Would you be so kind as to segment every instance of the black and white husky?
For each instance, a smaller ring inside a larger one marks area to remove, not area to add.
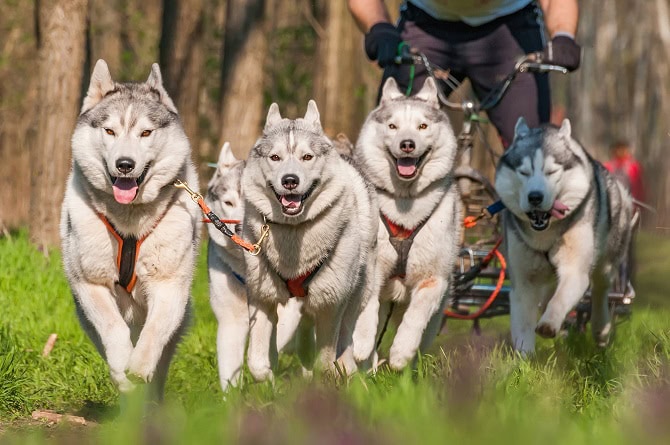
[[[504,234],[512,288],[510,296],[511,310],[511,335],[514,348],[525,353],[534,351],[536,333],[544,337],[555,337],[566,316],[592,285],[592,335],[601,347],[607,344],[612,326],[607,295],[612,279],[625,257],[630,237],[632,202],[630,195],[572,136],[570,122],[566,119],[559,128],[549,125],[531,129],[521,117],[516,125],[514,141],[498,163],[495,187],[507,209],[504,215]],[[545,309],[538,323],[538,310]]]

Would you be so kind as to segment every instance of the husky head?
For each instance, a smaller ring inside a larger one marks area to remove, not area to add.
[[[244,209],[241,188],[241,177],[245,165],[245,161],[236,158],[230,146],[229,142],[225,142],[221,150],[214,174],[208,184],[206,199],[211,207],[213,212],[223,220],[241,221],[238,223],[230,223],[235,225],[234,233],[241,234],[241,222],[243,218]],[[210,234],[219,231],[212,226],[208,226]]]
[[[457,148],[457,143],[447,115],[441,110],[437,95],[437,87],[432,79],[428,78],[418,94],[408,98],[399,90],[396,81],[390,77],[384,85],[379,106],[372,111],[363,125],[354,155],[359,165],[364,166],[365,175],[377,187],[388,191],[396,195],[410,196],[423,190],[431,184],[444,178],[452,171]]]
[[[164,187],[170,184],[180,175],[186,162],[190,162],[190,147],[179,120],[176,108],[163,86],[159,65],[153,64],[148,80],[143,83],[117,83],[113,81],[106,63],[99,59],[93,71],[88,91],[83,103],[72,140],[73,161],[94,188],[110,195],[120,204],[139,204],[153,201]]]
[[[571,134],[570,122],[566,119],[559,128],[549,125],[531,129],[522,116],[516,124],[513,142],[499,161],[496,174],[495,188],[507,208],[520,219],[527,221],[534,230],[541,231],[549,227],[552,219],[562,219],[577,207],[586,197],[590,189],[593,176],[588,155]]]
[[[325,185],[333,181],[337,173],[335,166],[340,159],[332,143],[325,135],[322,129],[318,110],[314,101],[310,100],[304,118],[293,120],[282,118],[276,102],[270,106],[262,136],[258,140],[249,155],[243,178],[243,188],[245,192],[245,199],[252,203],[262,214],[272,220],[290,223],[311,219],[327,207],[341,190],[329,186],[327,194]]]

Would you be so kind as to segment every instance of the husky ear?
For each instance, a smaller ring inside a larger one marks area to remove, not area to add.
[[[306,113],[303,119],[308,123],[312,125],[318,129],[321,129],[320,115],[315,100],[309,100],[307,108]]]
[[[173,102],[169,96],[163,85],[162,77],[159,65],[157,63],[153,63],[151,68],[151,72],[146,82],[147,85],[158,92],[160,97],[160,102],[168,108],[172,113],[179,114]]]
[[[522,116],[520,117],[519,117],[515,126],[514,133],[514,137],[525,136],[529,134],[530,130],[524,117]]]
[[[438,92],[437,87],[433,78],[429,76],[425,81],[423,87],[416,96],[417,98],[425,101],[436,108],[439,108]]]
[[[570,139],[571,137],[571,124],[570,122],[567,118],[563,120],[561,125],[559,129],[559,134],[566,139]]]
[[[230,144],[227,140],[223,145],[221,149],[220,155],[217,163],[219,167],[229,166],[239,161],[235,156]]]
[[[265,127],[266,129],[271,126],[278,124],[282,120],[277,103],[272,103],[269,108],[268,113],[266,119]]]
[[[114,82],[111,77],[108,66],[103,59],[99,59],[96,64],[92,73],[86,97],[84,99],[80,114],[82,114],[91,109],[101,101],[107,93],[114,90],[115,86]]]
[[[405,96],[399,89],[398,85],[396,81],[393,77],[389,77],[385,82],[382,89],[382,93],[380,101],[380,104],[389,101]]]

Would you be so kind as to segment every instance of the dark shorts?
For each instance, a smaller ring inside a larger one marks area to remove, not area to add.
[[[449,68],[454,76],[460,80],[469,79],[478,98],[482,98],[511,72],[518,58],[528,53],[542,50],[545,46],[544,27],[540,8],[534,1],[521,10],[480,26],[475,27],[459,22],[437,20],[409,2],[402,10],[398,26],[404,41],[426,54],[430,61],[443,68]],[[524,116],[531,127],[548,122],[550,115],[550,96],[548,74],[521,73],[515,80],[499,104],[487,112],[489,118],[499,131],[505,147],[511,142],[518,117]],[[404,65],[386,68],[383,79],[394,76],[403,90],[407,88],[410,78],[410,66]],[[421,87],[426,77],[425,69],[417,64],[411,91],[416,93]]]

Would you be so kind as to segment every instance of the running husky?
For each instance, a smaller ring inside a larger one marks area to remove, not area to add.
[[[177,178],[184,180],[197,189],[197,175],[191,160],[191,150],[174,105],[163,86],[159,67],[154,63],[146,83],[114,83],[104,60],[99,60],[95,66],[72,139],[72,169],[67,183],[60,226],[64,266],[82,326],[109,365],[112,380],[123,393],[133,387],[126,373],[134,375],[147,382],[152,382],[158,398],[162,395],[170,361],[183,331],[189,306],[191,284],[198,244],[200,224],[199,211],[187,195],[172,185]]]
[[[252,375],[259,380],[272,378],[271,364],[276,356],[275,342],[271,341],[277,320],[276,309],[278,304],[285,303],[292,297],[304,299],[303,314],[314,320],[319,366],[331,370],[338,355],[345,372],[353,372],[356,368],[351,346],[353,326],[362,300],[374,292],[374,251],[377,229],[377,205],[373,194],[354,167],[341,158],[323,132],[316,104],[310,100],[304,118],[292,120],[281,118],[277,104],[271,104],[262,135],[251,151],[243,174],[242,185],[245,202],[244,233],[248,240],[259,240],[263,224],[269,225],[269,237],[262,244],[260,256],[247,256],[247,286],[251,320],[248,363]],[[297,349],[304,364],[309,365],[309,350],[303,346]]]
[[[245,282],[245,251],[220,232],[214,225],[208,224],[208,265],[210,296],[210,302],[218,322],[217,343],[217,353],[220,381],[224,392],[230,385],[237,386],[243,365],[245,348],[249,329],[249,315]],[[232,231],[241,236],[244,211],[243,198],[241,191],[241,179],[245,161],[236,159],[227,141],[223,146],[216,166],[216,170],[208,185],[206,200],[215,214],[233,225]],[[286,306],[278,305],[279,319],[277,338],[277,347],[280,352],[292,337],[299,322],[301,301],[292,298]]]
[[[418,350],[428,347],[436,335],[439,328],[458,250],[461,211],[459,193],[453,176],[454,162],[457,151],[457,142],[447,115],[441,110],[434,81],[428,78],[420,92],[413,97],[405,97],[392,77],[384,85],[379,106],[370,113],[363,126],[354,151],[354,158],[364,172],[367,179],[376,187],[381,211],[381,224],[378,231],[379,248],[378,271],[385,280],[380,296],[381,306],[376,302],[365,307],[354,338],[355,354],[358,361],[371,359],[374,367],[374,353],[377,325],[388,316],[390,305],[394,305],[392,317],[398,326],[390,351],[389,362],[392,369],[401,369],[413,360]]]
[[[621,184],[612,177],[601,164],[594,160],[572,136],[570,123],[566,118],[560,128],[548,125],[531,129],[521,117],[516,124],[514,140],[498,164],[495,185],[498,193],[507,210],[504,216],[504,233],[511,278],[511,335],[514,348],[525,353],[534,351],[536,332],[543,337],[555,337],[567,314],[578,303],[592,283],[592,333],[598,344],[605,347],[612,327],[607,295],[611,281],[625,255],[629,241],[632,210],[631,197]],[[538,323],[539,306],[546,307]]]

